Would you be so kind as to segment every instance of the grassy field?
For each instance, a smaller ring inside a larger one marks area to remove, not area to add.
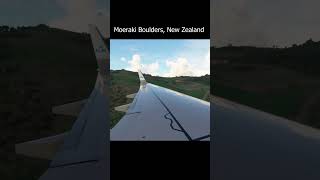
[[[126,98],[126,95],[138,92],[140,84],[137,72],[133,72],[122,70],[115,71],[111,71],[111,103],[110,107],[111,117],[111,128],[120,120],[124,113],[115,111],[114,107],[121,105],[130,103],[133,100]],[[144,75],[147,82],[174,90],[197,98],[202,99],[209,101],[210,81],[210,76],[194,77],[181,77],[167,78],[155,76],[148,75]]]
[[[239,46],[211,47],[211,71],[214,75],[211,82],[213,82],[211,90],[214,95],[219,96],[274,114],[285,117],[290,119],[316,128],[320,128],[320,110],[319,106],[320,102],[320,41],[315,41],[309,39],[301,44],[294,44],[289,47],[263,47]]]
[[[218,64],[213,66],[212,71],[215,75],[212,80],[213,84],[213,94],[246,105],[274,114],[305,124],[318,128],[320,128],[319,112],[320,90],[320,78],[314,77],[309,75],[282,67],[278,67],[260,64],[245,64],[230,63],[226,64]]]

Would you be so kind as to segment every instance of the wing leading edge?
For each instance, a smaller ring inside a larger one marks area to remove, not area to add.
[[[204,140],[210,140],[210,103],[193,97],[146,82],[146,81],[141,71],[138,71],[140,82],[140,88],[129,108],[125,115],[111,131],[111,140],[171,140],[175,141],[179,140],[183,141]]]

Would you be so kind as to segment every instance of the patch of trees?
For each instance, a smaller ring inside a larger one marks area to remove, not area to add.
[[[0,26],[0,32],[50,32],[52,29],[48,26],[44,24],[40,24],[36,26],[24,26],[10,27],[6,25]]]
[[[280,48],[276,46],[272,48],[263,48],[244,46],[229,46],[218,48],[211,47],[211,59],[223,59],[227,60],[232,63],[255,64],[264,64],[271,65],[280,66],[292,69],[311,75],[320,75],[320,41],[317,42],[310,39],[300,45],[294,44],[290,47]]]

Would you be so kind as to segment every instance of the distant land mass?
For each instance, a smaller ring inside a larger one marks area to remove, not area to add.
[[[264,48],[245,46],[234,46],[230,45],[225,47],[211,47],[211,70],[212,78],[211,82],[213,95],[220,96],[233,101],[243,104],[305,124],[320,129],[320,41],[316,42],[310,39],[304,43],[298,45],[294,44],[290,47],[280,48],[276,46],[269,48]]]
[[[250,63],[261,64],[266,64],[275,66],[284,67],[291,69],[314,76],[315,75],[320,76],[320,41],[316,42],[309,38],[305,43],[298,45],[294,44],[290,47],[280,48],[276,46],[269,48],[263,48],[247,46],[233,46],[230,44],[229,46],[217,48],[211,46],[211,55],[212,63],[218,63],[222,61],[228,61],[234,63],[239,63],[246,64]]]

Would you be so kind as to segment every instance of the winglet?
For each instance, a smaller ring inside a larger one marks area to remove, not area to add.
[[[144,85],[148,83],[147,82],[144,77],[141,71],[142,70],[138,70],[139,77],[140,83],[140,85]]]
[[[101,90],[101,92],[105,94],[107,92],[106,87],[107,89],[107,73],[109,69],[110,61],[109,56],[109,52],[107,47],[105,43],[102,35],[98,29],[95,25],[89,24],[89,30],[93,46],[95,53],[96,58],[98,66],[98,74],[95,87]]]

